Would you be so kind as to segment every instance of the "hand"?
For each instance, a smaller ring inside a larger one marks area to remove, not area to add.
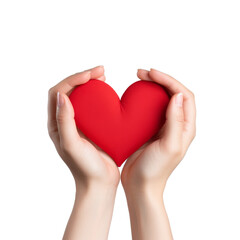
[[[196,119],[196,115],[195,102],[193,93],[176,80],[170,76],[154,69],[149,71],[140,69],[137,74],[140,79],[145,80],[153,81],[162,85],[167,89],[171,97],[166,113],[166,121],[162,129],[151,139],[129,157],[123,168],[121,176],[121,180],[126,194],[130,216],[133,240],[162,240],[173,240],[170,226],[164,205],[163,198],[163,192],[168,178],[184,156],[190,144],[195,137],[196,129],[195,123]]]
[[[91,240],[100,239],[107,239],[108,234],[111,221],[116,192],[117,187],[120,180],[120,175],[118,167],[112,159],[80,131],[76,127],[74,117],[74,110],[68,96],[73,89],[78,85],[83,84],[92,79],[97,79],[100,81],[105,81],[104,70],[101,66],[83,72],[77,73],[65,79],[49,90],[48,113],[48,128],[49,134],[59,154],[71,171],[75,180],[76,186],[76,195],[73,209],[62,240],[72,239],[70,240],[86,239]]]
[[[159,132],[156,137],[151,139],[129,157],[124,167],[121,175],[121,179],[124,187],[146,185],[156,186],[158,190],[160,185],[163,189],[168,178],[172,172],[180,162],[184,156],[190,144],[195,137],[196,129],[195,123],[196,119],[196,114],[194,94],[179,82],[170,76],[154,69],[151,69],[150,71],[139,69],[137,74],[140,79],[145,80],[153,81],[165,87],[168,91],[171,97],[166,113],[166,121],[163,127]]]
[[[78,129],[76,127],[74,117],[74,110],[68,96],[73,89],[78,85],[83,84],[92,79],[97,79],[101,81],[105,81],[104,70],[103,66],[99,66],[73,75],[68,77],[49,90],[48,113],[48,131],[57,151],[69,168],[72,173],[77,185],[81,185],[81,187],[85,187],[90,184],[94,183],[103,184],[110,186],[117,187],[120,177],[120,173],[115,163],[111,158],[89,139]],[[57,97],[59,101],[57,105]]]

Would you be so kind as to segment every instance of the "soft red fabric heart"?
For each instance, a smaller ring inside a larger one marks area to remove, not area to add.
[[[165,114],[167,106],[169,102],[169,96],[162,86],[152,81],[140,80],[129,86],[122,96],[120,100],[117,94],[111,86],[104,82],[96,79],[90,79],[87,83],[77,86],[72,92],[69,97],[74,109],[75,115],[75,121],[78,128],[90,139],[109,155],[116,163],[119,168],[125,160],[140,147],[157,133],[165,122]]]

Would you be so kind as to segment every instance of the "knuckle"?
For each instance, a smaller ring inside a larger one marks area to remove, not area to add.
[[[60,148],[62,149],[63,153],[68,154],[69,155],[72,151],[72,144],[70,142],[64,141],[60,141]]]
[[[47,126],[48,134],[51,139],[53,134],[51,126],[48,120]]]
[[[56,119],[58,123],[62,123],[64,121],[63,116],[60,112],[57,112],[56,117]]]
[[[184,121],[184,116],[182,112],[178,112],[176,115],[176,122],[180,124],[182,124]]]
[[[56,118],[57,123],[62,124],[65,122],[65,116],[63,112],[58,110],[57,109]]]
[[[182,149],[180,148],[176,148],[172,149],[172,153],[171,151],[172,156],[176,157],[180,157],[182,154]]]
[[[51,140],[53,140],[54,137],[53,136],[54,134],[52,132],[48,131],[48,134]]]
[[[59,116],[57,118],[57,123],[59,128],[61,128],[61,125],[62,127],[65,123],[65,121],[63,117]]]
[[[55,90],[54,86],[53,88],[52,86],[48,91],[48,95],[51,96]]]
[[[175,157],[181,156],[182,154],[182,150],[181,146],[172,144],[168,144],[170,145],[166,146],[166,150],[168,155]]]
[[[189,90],[189,96],[193,99],[195,99],[195,96],[193,92]]]
[[[56,134],[57,135],[55,131],[49,130],[48,129],[48,134],[51,140],[54,142],[56,138]]]

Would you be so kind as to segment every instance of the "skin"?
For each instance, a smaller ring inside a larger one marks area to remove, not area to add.
[[[87,138],[76,127],[74,119],[74,111],[68,96],[75,86],[85,83],[92,78],[105,82],[104,69],[102,65],[68,77],[49,90],[48,113],[48,129],[49,135],[53,142],[59,155],[69,168],[74,178],[76,186],[76,194],[74,206],[63,237],[64,240],[97,239],[107,239],[111,220],[117,187],[120,180],[120,175],[119,170],[114,161],[96,145]]]
[[[154,69],[148,70],[139,69],[137,75],[139,79],[153,81],[166,87],[171,97],[166,114],[166,122],[160,132],[129,157],[122,170],[121,181],[125,191],[130,215],[132,234],[133,240],[164,240],[173,239],[170,226],[163,202],[163,193],[167,180],[173,171],[183,158],[196,133],[196,113],[195,102],[193,93],[172,77]],[[74,111],[68,96],[76,85],[85,83],[92,78],[105,82],[104,69],[102,65],[71,76],[65,79],[49,90],[48,115],[48,131],[57,151],[72,173],[76,186],[76,194],[74,206],[63,237],[64,240],[87,239],[107,239],[112,215],[116,192],[120,179],[119,169],[111,158],[81,132],[76,127],[74,119]]]
[[[196,109],[195,105],[194,94],[174,78],[168,75],[153,69],[149,71],[143,69],[139,69],[137,74],[140,79],[145,80],[153,81],[166,87],[171,97],[166,114],[166,122],[155,138],[151,139],[133,154],[128,159],[122,171],[121,177],[121,181],[125,191],[130,215],[131,222],[132,236],[133,240],[145,240],[149,239],[154,240],[168,240],[173,239],[169,222],[164,205],[163,198],[163,194],[166,183],[170,175],[183,158],[186,153],[188,148],[196,134]]]

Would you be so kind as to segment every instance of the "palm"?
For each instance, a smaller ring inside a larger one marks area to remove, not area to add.
[[[155,165],[154,161],[159,160],[159,140],[151,139],[147,142],[129,157],[126,163],[123,168],[122,173],[122,179],[124,180],[128,180],[125,178],[130,178],[134,175],[139,174],[143,175],[143,172],[147,172],[147,168],[153,167]],[[149,161],[151,161],[151,165],[150,163]]]
[[[137,175],[138,175],[144,178],[146,177],[150,177],[149,173],[151,173],[151,177],[157,172],[155,171],[161,172],[166,167],[165,148],[165,138],[167,129],[166,128],[166,121],[165,123],[159,131],[148,141],[129,157],[126,163],[123,168],[122,173],[122,179],[123,181],[130,180],[129,178],[137,177]]]
[[[88,165],[92,165],[87,167],[87,169],[91,169],[94,171],[100,171],[106,173],[111,174],[114,180],[118,180],[120,178],[120,174],[119,170],[117,166],[111,157],[107,154],[97,145],[87,137],[78,129],[79,136],[83,139],[85,140],[84,155],[84,159],[85,157],[88,161],[85,163]]]

